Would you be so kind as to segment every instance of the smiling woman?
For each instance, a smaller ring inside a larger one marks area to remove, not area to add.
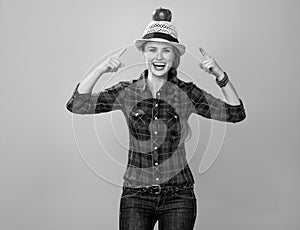
[[[158,90],[167,79],[168,75],[168,72],[173,65],[175,58],[174,48],[170,45],[166,43],[160,42],[146,42],[143,50],[143,54],[146,64],[148,71],[148,80],[150,84],[152,93],[155,97],[156,93]]]
[[[103,74],[116,71],[123,66],[119,58],[126,51],[126,47],[108,58],[98,66],[78,84],[71,98],[67,104],[67,109],[73,113],[82,114],[89,114],[102,113],[120,109],[125,116],[129,129],[129,138],[128,161],[124,175],[123,192],[120,200],[119,225],[121,230],[135,230],[152,229],[158,220],[159,229],[168,229],[189,230],[193,229],[196,217],[196,197],[194,193],[194,178],[186,158],[185,143],[190,135],[190,128],[188,124],[188,119],[191,114],[195,113],[209,119],[213,119],[226,122],[239,122],[246,118],[243,104],[229,80],[227,75],[214,60],[203,49],[199,49],[206,60],[199,64],[203,70],[216,77],[217,81],[228,102],[221,100],[201,89],[192,82],[185,82],[177,77],[177,69],[180,62],[180,58],[185,52],[185,46],[179,43],[176,28],[171,22],[171,11],[166,9],[157,9],[153,16],[153,21],[148,24],[141,39],[135,40],[136,47],[141,51],[147,67],[141,74],[139,78],[129,81],[122,81],[117,84],[98,93],[91,93],[93,86]]]

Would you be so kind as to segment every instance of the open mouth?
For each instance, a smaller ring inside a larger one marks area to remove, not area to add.
[[[166,65],[166,63],[160,62],[154,62],[153,65],[155,69],[156,70],[160,71],[164,69]]]

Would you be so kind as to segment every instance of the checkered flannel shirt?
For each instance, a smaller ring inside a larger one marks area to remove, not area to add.
[[[124,181],[124,186],[146,186],[155,184],[166,185],[176,185],[188,183],[194,184],[194,179],[186,158],[186,156],[183,133],[183,125],[192,113],[198,114],[206,118],[229,122],[241,122],[246,116],[242,101],[240,100],[240,105],[230,105],[199,88],[193,82],[184,82],[175,75],[169,74],[168,79],[159,90],[154,98],[151,92],[146,81],[148,73],[146,69],[139,78],[131,81],[123,81],[98,93],[88,93],[80,94],[77,90],[80,83],[78,83],[72,96],[66,106],[69,111],[76,114],[95,114],[107,112],[115,110],[121,110],[126,118],[129,130],[129,138],[128,161],[125,173],[123,177]]]

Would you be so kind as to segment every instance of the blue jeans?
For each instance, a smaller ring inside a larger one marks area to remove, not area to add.
[[[195,222],[197,210],[197,203],[193,187],[177,190],[179,191],[163,191],[159,194],[151,193],[147,191],[138,191],[131,188],[123,188],[123,190],[120,201],[119,226],[119,230],[153,230],[155,223],[158,221],[159,230],[192,230]]]

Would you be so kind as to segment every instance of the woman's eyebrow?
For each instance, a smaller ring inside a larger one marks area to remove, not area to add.
[[[152,48],[159,49],[155,46],[148,46],[147,49]],[[173,49],[170,47],[164,47],[161,49]]]
[[[148,46],[147,49],[154,48],[156,49],[158,47],[152,46]]]

